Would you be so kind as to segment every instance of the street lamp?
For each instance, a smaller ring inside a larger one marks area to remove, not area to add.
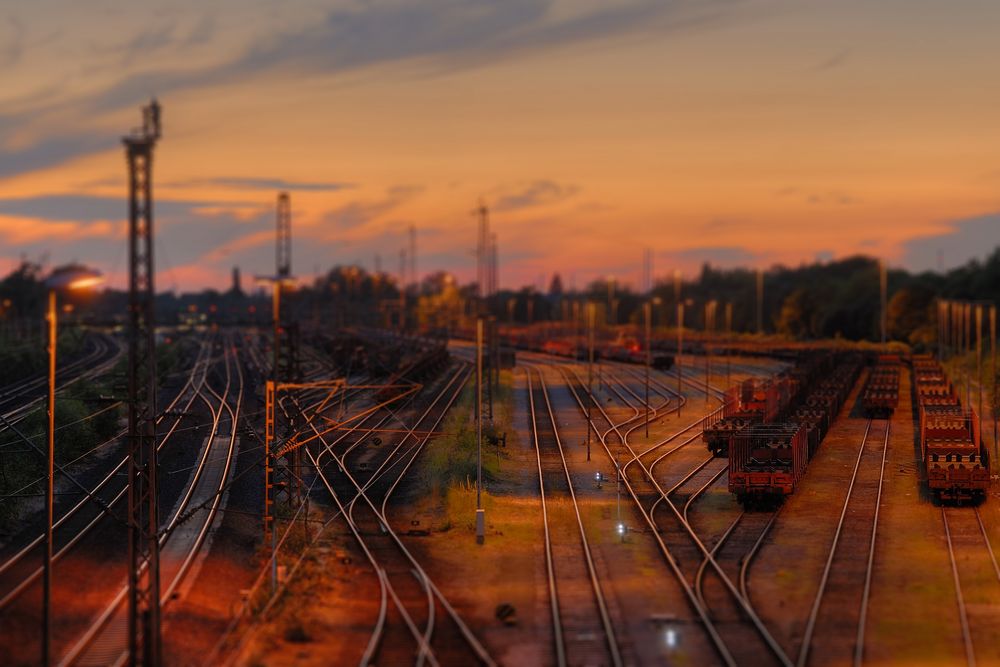
[[[80,267],[72,267],[54,272],[45,282],[45,286],[48,290],[48,309],[46,318],[48,323],[48,381],[47,424],[47,456],[45,510],[46,518],[45,549],[43,569],[43,665],[49,665],[51,660],[51,630],[52,608],[51,604],[52,582],[54,491],[55,393],[56,383],[57,329],[57,292],[64,290],[80,290],[90,288],[102,282],[101,273]]]
[[[682,302],[677,302],[677,354],[675,362],[675,368],[677,375],[677,384],[678,406],[677,415],[680,417],[683,401],[682,394],[682,368],[681,364],[683,348],[684,305]]]
[[[649,399],[650,365],[651,367],[651,311],[654,304],[658,305],[662,300],[658,297],[654,297],[651,301],[647,301],[644,308],[645,320],[645,410],[645,436],[648,441],[649,434],[649,414],[650,410]]]
[[[476,514],[476,544],[483,544],[485,537],[485,511],[482,505],[481,497],[482,483],[482,459],[481,455],[482,445],[482,397],[483,349],[483,317],[478,317],[477,322],[476,349],[476,425],[477,453]]]
[[[591,430],[593,422],[592,412],[592,408],[594,400],[592,382],[593,384],[594,342],[595,303],[591,302],[587,302],[588,328],[588,384],[587,388],[588,392],[587,417],[587,461],[591,460]]]

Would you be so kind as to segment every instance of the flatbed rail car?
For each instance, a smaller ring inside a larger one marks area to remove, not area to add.
[[[899,381],[900,367],[897,356],[882,355],[878,359],[867,379],[862,394],[862,406],[866,415],[873,418],[889,418],[899,404]]]
[[[988,450],[982,442],[978,415],[975,411],[964,407],[940,364],[929,356],[915,356],[913,361],[914,377],[914,390],[918,402],[920,445],[929,491],[940,500],[959,502],[984,499],[990,487],[990,463]]]
[[[750,426],[733,437],[729,458],[729,489],[746,508],[777,503],[794,492],[834,419],[846,400],[860,372],[861,360],[857,355],[841,356],[833,370],[816,384],[797,407],[775,423]]]

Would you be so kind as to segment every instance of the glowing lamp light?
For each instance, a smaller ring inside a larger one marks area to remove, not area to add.
[[[618,530],[618,534],[623,536],[625,534],[626,528],[624,524],[620,523],[619,522],[617,529]]]
[[[102,283],[104,279],[101,273],[95,270],[78,267],[72,267],[59,270],[50,275],[45,281],[45,285],[50,289],[61,290],[81,290],[90,288]]]
[[[675,649],[678,644],[678,635],[677,631],[673,628],[667,628],[664,633],[664,640],[667,648],[671,649]]]

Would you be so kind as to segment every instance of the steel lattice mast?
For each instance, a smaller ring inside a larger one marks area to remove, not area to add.
[[[124,138],[129,171],[129,335],[128,358],[129,384],[128,420],[128,479],[129,625],[129,658],[132,665],[159,665],[161,661],[157,468],[155,423],[156,417],[156,381],[153,231],[152,166],[153,151],[160,134],[160,107],[155,99],[143,109],[143,126]]]
[[[276,274],[279,279],[291,277],[291,216],[290,199],[287,192],[280,192],[278,198],[277,205]]]

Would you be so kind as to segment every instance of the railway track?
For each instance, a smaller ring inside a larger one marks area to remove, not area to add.
[[[350,443],[345,431],[333,443],[310,422],[310,426],[321,447],[317,455],[308,448],[304,451],[316,471],[317,479],[327,491],[372,568],[378,587],[379,610],[372,633],[362,652],[360,665],[414,663],[419,664],[494,664],[491,657],[413,555],[392,525],[388,515],[388,506],[391,498],[435,430],[457,398],[470,375],[466,366],[455,370],[395,446],[381,445],[386,455],[370,473],[357,465],[353,469],[347,457],[358,449],[358,442]],[[386,414],[376,419],[374,414],[351,428],[361,430],[371,420],[380,425],[390,417]]]
[[[53,524],[55,544],[52,562],[57,563],[69,554],[73,548],[110,514],[127,493],[127,487],[120,483],[127,464],[127,458],[122,458],[89,490],[85,497],[77,501],[63,511],[57,499],[57,513],[59,517]],[[43,532],[31,539],[22,547],[8,556],[0,566],[0,613],[4,611],[34,585],[42,575],[42,568],[38,564],[42,558],[42,549],[45,536]],[[185,384],[167,407],[163,414],[174,412],[185,397],[189,399],[180,412],[187,412],[196,398],[199,387],[204,383],[207,367],[209,345],[203,344]],[[171,426],[159,445],[161,449],[180,424],[182,418],[178,416],[171,421]],[[157,424],[164,422],[166,418],[161,414]]]
[[[599,663],[619,666],[623,664],[621,653],[581,516],[571,476],[542,373],[536,367],[528,366],[526,372],[529,400],[529,414],[538,471],[546,561],[546,566],[554,652],[557,665]]]
[[[744,650],[759,665],[762,655],[768,655],[779,664],[790,665],[790,660],[723,570],[681,512],[668,496],[667,491],[644,460],[647,455],[656,451],[664,442],[644,451],[636,451],[627,438],[641,423],[634,423],[623,432],[622,427],[614,422],[600,406],[600,416],[608,423],[608,428],[599,434],[599,440],[610,458],[616,459],[608,441],[613,434],[620,442],[627,461],[622,467],[622,481],[636,504],[637,508],[705,631],[720,660],[729,665],[740,664]],[[723,584],[727,602],[739,611],[742,622],[718,627],[709,608],[698,599],[693,583],[697,565],[704,558]],[[584,401],[579,397],[586,392],[578,377],[567,375],[567,380],[580,408],[585,412]],[[689,542],[687,555],[674,553],[679,547],[678,543],[667,544],[679,535]],[[676,437],[704,421],[705,417],[672,437]],[[701,559],[690,558],[691,553],[700,553]],[[663,526],[668,520],[673,523],[670,529]],[[633,465],[636,469],[635,474],[628,474]],[[734,655],[734,646],[740,653]],[[661,507],[667,511],[656,512]]]
[[[824,659],[860,665],[863,659],[868,606],[875,552],[877,544],[879,510],[892,421],[868,419],[820,582],[807,620],[796,663],[800,667],[809,664],[810,654],[822,654]],[[881,437],[872,437],[872,426],[874,421],[885,422]],[[863,582],[859,591],[858,582]]]
[[[56,376],[57,396],[73,385],[81,381],[106,374],[117,362],[124,350],[113,338],[101,334],[92,338],[93,346],[81,357],[58,367]],[[9,424],[16,424],[24,419],[33,410],[39,407],[46,399],[46,391],[48,384],[48,376],[43,374],[3,388],[0,394],[0,414],[4,415],[0,423],[0,433],[9,429]]]
[[[997,599],[1000,594],[1000,566],[977,507],[947,507],[941,506],[941,515],[954,585],[966,665],[972,667],[976,665],[975,637],[977,628],[984,629],[995,624],[995,614],[991,616],[983,605],[969,605],[968,592],[963,586],[963,580],[978,589],[974,592],[978,599]]]
[[[734,502],[730,508],[713,505],[712,512],[716,515],[724,511],[735,516],[723,534],[705,536],[706,545],[711,545],[710,554],[731,580],[739,582],[740,595],[749,607],[754,608],[748,593],[748,570],[758,549],[774,522],[777,512],[763,513],[746,513]],[[690,452],[695,466],[681,478],[674,474],[675,482],[665,495],[654,502],[654,511],[667,498],[672,496],[683,501],[682,515],[685,522],[695,527],[690,515],[699,499],[703,498],[710,487],[727,479],[727,468],[724,461],[713,457],[699,457],[697,452]],[[700,431],[663,451],[650,450],[641,454],[657,453],[648,464],[650,472],[655,474],[658,466],[693,442],[700,441]],[[708,606],[708,596],[705,591],[706,579],[722,583],[708,575],[711,558],[702,557],[694,578],[695,593],[701,604]],[[670,388],[651,377],[652,385],[664,391]],[[637,401],[642,401],[635,392],[623,385],[624,389]],[[713,595],[725,598],[724,591],[716,591]],[[684,429],[693,431],[700,421]],[[630,400],[619,393],[619,398],[625,401]],[[671,478],[668,474],[664,479],[668,484]],[[632,435],[634,427],[625,434]],[[694,531],[700,535],[705,531]],[[721,397],[725,392],[717,392]],[[686,470],[681,463],[681,471]]]
[[[202,401],[210,412],[211,425],[197,461],[181,496],[170,513],[170,517],[161,530],[160,553],[161,606],[166,614],[197,557],[217,517],[226,483],[232,467],[236,448],[237,428],[243,396],[244,378],[235,347],[227,336],[223,343],[222,364],[225,384],[220,391],[212,385],[209,369],[211,358],[204,363],[201,379],[192,389],[185,413],[196,399]],[[123,581],[110,596],[110,601],[61,657],[59,665],[123,665],[127,660],[127,586]],[[161,440],[158,449],[162,448],[177,427],[178,418]]]

